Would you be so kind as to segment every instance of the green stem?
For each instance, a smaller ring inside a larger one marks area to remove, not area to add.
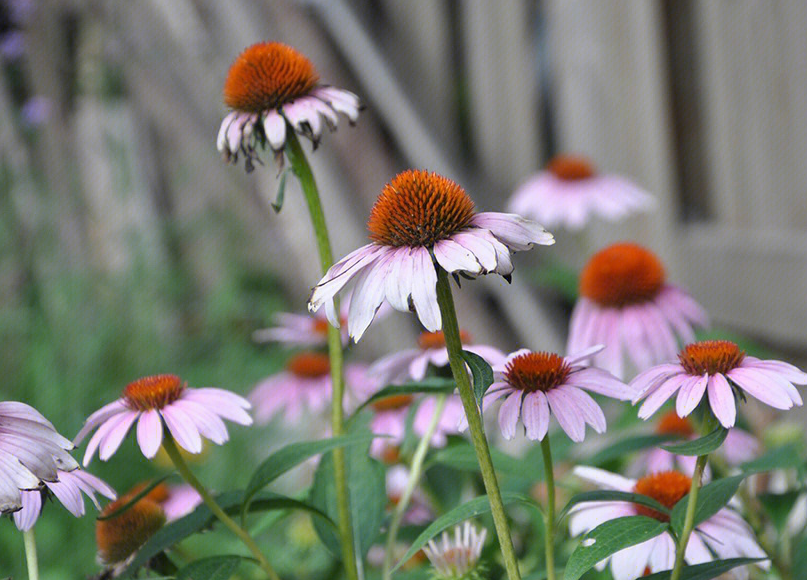
[[[307,204],[314,231],[323,274],[333,265],[333,256],[326,222],[316,183],[308,161],[293,128],[287,125],[287,139],[286,154],[299,181]],[[358,580],[358,571],[350,512],[350,505],[347,481],[347,473],[344,447],[333,449],[335,483],[338,515],[338,525],[344,564],[348,580]],[[331,424],[333,437],[338,437],[344,433],[344,411],[343,407],[344,389],[343,352],[341,336],[339,329],[329,325],[327,334],[332,390]]]
[[[547,580],[555,580],[554,546],[555,534],[555,488],[552,457],[550,446],[549,437],[545,436],[541,443],[544,464],[545,476],[545,481],[547,489],[547,508],[545,514],[545,546],[546,560]]]
[[[481,418],[462,355],[462,346],[453,298],[447,273],[441,268],[437,267],[437,283],[436,287],[437,299],[442,318],[442,325],[452,373],[458,388],[468,422],[469,430],[490,504],[500,546],[509,580],[520,580],[520,574],[507,519]]]
[[[773,544],[767,539],[765,531],[765,525],[760,515],[762,512],[761,506],[749,494],[745,483],[743,483],[738,492],[738,496],[743,506],[748,522],[755,534],[758,543],[771,561],[773,567],[777,569],[782,580],[792,580],[793,576],[789,566],[785,560],[779,556],[779,552]]]
[[[241,540],[257,560],[260,566],[266,573],[271,580],[281,580],[248,532],[227,515],[204,486],[191,471],[182,456],[171,434],[166,434],[163,443],[163,447],[182,477],[189,484],[198,492],[204,502],[216,517]]]
[[[382,572],[382,580],[389,580],[391,576],[391,571],[394,549],[398,531],[412,495],[421,477],[424,460],[444,409],[446,401],[446,395],[438,395],[436,402],[435,409],[429,425],[419,442],[412,459],[408,481],[405,489],[395,508],[388,533]]]
[[[701,484],[702,475],[708,459],[708,454],[698,457],[692,479],[690,490],[688,496],[688,500],[683,529],[679,538],[678,543],[674,567],[670,576],[670,580],[680,580],[684,563],[684,557],[689,538],[694,527],[694,520],[699,492]]]
[[[39,578],[37,552],[33,527],[27,531],[23,532],[24,545],[28,575],[28,580],[38,580]]]

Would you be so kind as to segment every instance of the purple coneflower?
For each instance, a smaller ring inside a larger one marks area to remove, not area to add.
[[[419,488],[415,488],[409,501],[407,509],[403,517],[403,523],[410,525],[423,525],[428,523],[434,518],[434,514],[430,506],[428,499]],[[386,487],[387,497],[391,506],[397,506],[407,487],[410,476],[410,470],[406,467],[402,465],[395,465],[388,469],[386,475]]]
[[[461,528],[458,524],[454,529],[454,535],[452,539],[447,532],[443,532],[440,543],[430,540],[423,550],[435,569],[436,575],[440,578],[446,580],[456,580],[478,577],[472,573],[476,570],[479,561],[486,537],[487,530],[483,528],[481,532],[474,526],[466,521]]]
[[[736,420],[736,408],[735,395],[743,398],[747,394],[774,408],[784,410],[804,404],[794,384],[807,385],[807,374],[790,364],[774,360],[762,360],[747,355],[734,342],[722,340],[711,340],[689,344],[678,355],[679,362],[658,365],[639,374],[631,383],[637,394],[633,402],[646,399],[639,410],[639,418],[646,419],[652,415],[671,397],[677,392],[676,411],[679,416],[685,417],[691,413],[706,395],[711,409],[720,424],[727,428],[733,427]]]
[[[631,181],[616,175],[598,174],[587,158],[573,155],[558,155],[550,160],[545,169],[529,179],[518,188],[509,201],[508,210],[536,220],[550,228],[560,227],[575,231],[585,227],[595,215],[610,221],[616,221],[636,213],[648,211],[655,206],[655,199]]]
[[[334,296],[355,279],[347,323],[351,338],[358,342],[385,299],[394,309],[405,312],[414,310],[427,330],[434,332],[443,328],[436,296],[437,273],[435,263],[449,273],[473,276],[495,272],[508,278],[513,270],[510,252],[529,249],[535,244],[551,245],[554,237],[536,223],[513,214],[493,213],[475,213],[474,204],[462,188],[452,181],[435,173],[417,170],[407,170],[395,177],[383,190],[372,210],[368,222],[371,243],[354,251],[330,268],[314,290],[309,301],[309,310],[314,311],[331,303]]]
[[[620,378],[625,378],[624,355],[628,355],[639,372],[654,364],[671,359],[678,352],[679,340],[685,344],[695,339],[694,328],[708,326],[708,317],[704,309],[684,290],[666,282],[664,266],[654,254],[643,247],[630,243],[619,243],[597,252],[589,261],[580,276],[580,295],[572,314],[567,348],[569,352],[580,351],[597,344],[603,344],[606,348],[593,359],[594,364],[609,371]]]
[[[94,429],[99,428],[89,441],[83,460],[85,467],[98,449],[101,461],[106,460],[114,454],[133,424],[137,421],[137,439],[141,450],[147,458],[153,458],[163,442],[163,422],[179,446],[191,453],[200,453],[202,449],[202,436],[220,445],[228,440],[228,432],[222,418],[243,425],[249,425],[253,422],[246,410],[252,406],[243,398],[231,392],[216,388],[189,388],[177,375],[161,374],[142,378],[128,384],[124,389],[121,398],[99,409],[88,418],[76,438],[77,444]]]
[[[159,502],[151,498],[148,494],[136,502],[127,509],[114,517],[106,519],[97,519],[96,524],[96,541],[98,549],[98,560],[102,563],[117,568],[124,563],[164,525],[166,521],[165,513]],[[106,505],[100,516],[109,516],[131,501],[139,490],[135,489]]]
[[[327,341],[328,320],[323,313],[309,314],[296,314],[283,312],[275,315],[276,326],[255,331],[252,336],[256,342],[277,342],[291,346],[308,347],[315,347],[324,346]],[[347,311],[343,308],[344,313],[340,313],[340,324],[343,343],[347,342],[348,338],[345,326]]]

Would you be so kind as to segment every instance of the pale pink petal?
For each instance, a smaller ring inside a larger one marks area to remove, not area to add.
[[[786,410],[792,408],[793,404],[792,400],[785,391],[778,387],[775,381],[770,380],[769,377],[752,369],[739,367],[731,370],[727,373],[727,378],[729,378],[747,393],[764,403],[774,408]]]
[[[707,388],[710,406],[715,416],[724,428],[730,428],[734,426],[736,418],[736,405],[733,392],[725,377],[720,373],[710,376]]]
[[[492,234],[512,249],[519,251],[528,250],[535,244],[548,245],[554,244],[554,237],[537,223],[515,214],[510,214],[495,212],[482,212],[475,215],[472,222],[475,226],[489,230]]]
[[[263,120],[264,132],[272,149],[276,151],[282,149],[285,143],[286,133],[286,120],[274,109],[267,112]]]
[[[578,466],[573,469],[574,475],[601,488],[619,491],[632,491],[636,484],[636,480],[630,479],[608,471],[597,468],[586,466]]]
[[[588,393],[576,387],[569,385],[562,385],[553,390],[561,391],[566,398],[570,400],[570,404],[576,405],[580,415],[596,432],[601,433],[605,432],[606,428],[606,420],[601,408]]]
[[[419,319],[425,328],[431,332],[435,332],[441,329],[442,325],[441,315],[437,301],[436,290],[437,275],[428,250],[424,248],[415,248],[411,256],[420,262],[415,262],[413,271],[412,300]]]
[[[227,147],[227,132],[230,125],[237,115],[237,112],[233,111],[226,115],[221,123],[219,131],[217,137],[217,150],[222,153]]]
[[[450,273],[459,271],[463,271],[475,274],[481,273],[482,267],[473,252],[464,246],[449,238],[436,243],[433,250],[436,259],[439,265],[445,270]]]
[[[638,415],[640,419],[646,419],[653,415],[683,384],[691,378],[689,375],[681,374],[668,379],[664,382],[646,398],[639,410]]]
[[[508,440],[514,438],[516,431],[516,426],[521,412],[522,398],[523,393],[519,390],[514,390],[506,399],[500,408],[499,413],[499,424],[503,437]]]
[[[332,266],[314,289],[309,300],[308,307],[310,311],[315,312],[327,301],[331,300],[347,283],[365,267],[374,261],[379,253],[384,252],[387,248],[374,244],[368,244],[354,251]]]
[[[532,393],[528,393],[524,398],[522,410],[522,420],[525,426],[527,438],[533,440],[543,440],[548,430],[549,424],[549,409],[547,400],[545,395],[542,391],[537,391]]]
[[[41,492],[37,490],[35,491],[21,491],[21,509],[13,513],[13,519],[18,530],[25,532],[30,530],[36,522],[40,514],[42,505]],[[0,493],[1,498],[3,493]]]
[[[556,388],[547,392],[546,394],[552,413],[557,419],[561,427],[572,440],[579,443],[585,439],[585,422],[578,409],[575,400],[561,388]]]
[[[99,449],[99,458],[103,461],[105,461],[114,454],[122,442],[125,436],[140,413],[136,411],[130,411],[121,415],[119,421],[109,432],[100,444]]]
[[[149,459],[154,457],[162,443],[163,432],[161,419],[158,410],[152,409],[141,414],[137,427],[137,437],[138,443],[145,457]]]
[[[161,414],[171,434],[179,445],[187,451],[191,453],[200,453],[202,449],[202,443],[200,435],[194,421],[181,410],[172,405],[169,405],[162,409]]]
[[[617,552],[611,557],[611,570],[615,580],[636,580],[642,576],[650,558],[652,551],[655,546],[655,538],[646,541],[624,549]]]
[[[686,417],[695,409],[702,399],[709,381],[709,375],[705,374],[702,376],[696,377],[692,377],[680,387],[676,403],[676,411],[679,417]]]
[[[456,234],[451,238],[458,244],[472,253],[482,268],[484,272],[491,272],[495,270],[497,266],[497,254],[495,249],[491,243],[482,236],[476,235],[479,230],[469,230],[471,231]]]

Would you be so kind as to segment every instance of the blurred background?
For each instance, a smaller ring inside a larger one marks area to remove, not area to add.
[[[518,257],[512,288],[499,279],[467,284],[459,295],[461,319],[477,340],[504,348],[563,349],[577,271],[591,253],[611,241],[634,240],[655,250],[664,260],[671,280],[686,286],[711,313],[717,326],[802,365],[807,357],[807,6],[802,0],[654,0],[643,2],[623,0],[185,0],[0,0],[0,359],[2,400],[22,400],[37,407],[70,437],[89,413],[117,396],[127,382],[149,373],[176,372],[195,386],[215,385],[242,393],[282,365],[286,353],[251,341],[251,332],[268,325],[277,310],[301,311],[319,272],[309,220],[296,184],[290,184],[280,216],[270,209],[278,183],[271,163],[249,175],[219,159],[214,140],[224,113],[221,91],[228,66],[243,48],[259,40],[277,40],[293,45],[313,60],[323,81],[358,93],[367,107],[355,128],[344,123],[311,157],[339,257],[366,241],[365,220],[379,190],[395,173],[410,166],[435,170],[461,182],[482,210],[500,211],[515,188],[559,151],[587,155],[602,172],[625,174],[658,198],[658,211],[617,224],[597,224],[579,236],[557,231],[557,246]],[[79,521],[52,507],[36,528],[47,579],[72,579],[96,572],[91,516]],[[252,432],[235,428],[227,452],[214,448],[200,469],[213,486],[227,487],[239,465],[265,457],[269,447],[301,435],[278,430]],[[374,326],[356,355],[367,360],[414,340],[418,329],[412,316],[395,315]],[[121,491],[155,473],[129,439],[122,448],[128,459],[91,467]],[[23,576],[22,539],[9,521],[0,523],[0,575]]]

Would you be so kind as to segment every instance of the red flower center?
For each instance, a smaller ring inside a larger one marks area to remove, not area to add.
[[[378,411],[385,411],[401,409],[407,407],[412,402],[413,398],[411,395],[406,395],[402,394],[400,395],[395,395],[383,398],[371,404],[372,408]]]
[[[722,340],[710,340],[687,345],[678,355],[679,360],[687,373],[693,376],[707,374],[711,375],[718,374],[724,374],[739,366],[745,357],[745,353],[733,342]]]
[[[545,168],[558,179],[566,181],[576,181],[590,178],[595,175],[595,170],[589,160],[584,157],[575,155],[558,155],[549,160]]]
[[[330,362],[327,354],[312,352],[305,352],[293,356],[288,362],[286,366],[287,370],[298,377],[307,378],[316,378],[325,376],[330,373]]]
[[[557,354],[545,352],[531,352],[517,356],[506,365],[504,374],[506,382],[516,388],[528,393],[538,391],[546,392],[564,383],[569,374],[571,369],[564,359]]]
[[[241,53],[230,67],[224,87],[224,103],[237,111],[257,113],[276,108],[285,103],[307,94],[315,87],[319,79],[318,74],[309,60],[295,49],[277,42],[265,42],[255,44],[247,48]]]
[[[123,397],[128,407],[138,411],[147,411],[155,409],[161,409],[179,399],[186,386],[177,375],[169,374],[162,374],[141,378],[128,384],[123,391]]]
[[[659,259],[651,252],[635,244],[629,243],[619,243],[604,249],[594,255],[585,266],[580,277],[580,294],[604,307],[619,307],[651,300],[658,294],[665,282],[665,270]]]
[[[662,416],[656,427],[656,433],[666,435],[679,435],[685,437],[689,437],[695,434],[694,429],[689,419],[679,417],[675,411],[669,411]]]
[[[161,506],[147,496],[141,499],[120,514],[110,519],[96,520],[96,541],[101,559],[108,564],[122,562],[145,543],[152,535],[164,525],[166,517]],[[108,516],[128,503],[136,492],[131,492],[110,503],[102,511],[100,516]]]
[[[668,471],[653,474],[640,479],[635,483],[634,492],[651,497],[668,509],[672,509],[678,501],[688,494],[693,480],[687,476],[675,471]],[[636,504],[635,508],[638,515],[648,516],[663,522],[669,522],[669,516],[648,507]]]
[[[314,320],[313,329],[315,333],[326,337],[330,325],[327,319],[315,318]],[[343,317],[339,317],[340,326],[343,327],[346,323],[346,319]]]
[[[423,331],[418,338],[418,345],[420,349],[425,350],[446,348],[445,337],[442,331],[431,332]],[[471,343],[471,335],[460,329],[460,339],[463,344]]]
[[[435,173],[417,170],[408,170],[399,174],[385,186],[371,211],[368,222],[369,238],[376,243],[393,247],[432,247],[436,242],[447,238],[469,226],[474,214],[474,204],[462,188],[452,181]]]

